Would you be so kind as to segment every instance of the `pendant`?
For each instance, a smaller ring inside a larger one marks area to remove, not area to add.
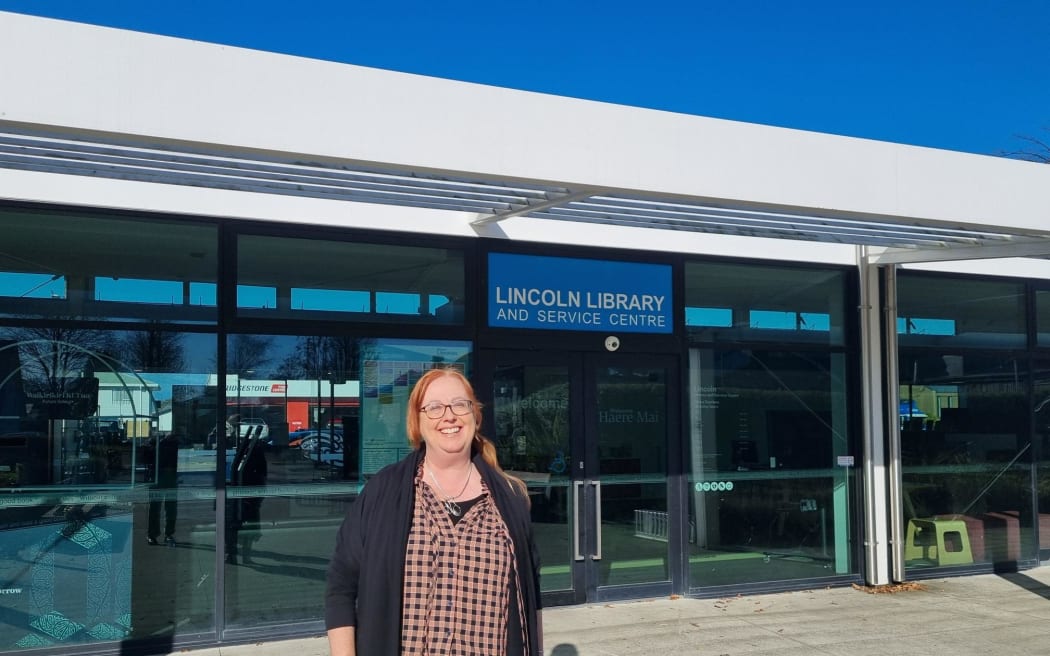
[[[456,517],[459,517],[461,513],[461,508],[451,499],[443,499],[443,504],[449,514]]]

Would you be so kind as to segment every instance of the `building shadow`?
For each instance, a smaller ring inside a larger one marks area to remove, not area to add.
[[[579,656],[579,652],[573,644],[562,644],[556,645],[550,653],[550,656]]]
[[[1027,575],[1019,572],[1000,572],[997,576],[1027,591],[1042,597],[1050,601],[1050,586]]]

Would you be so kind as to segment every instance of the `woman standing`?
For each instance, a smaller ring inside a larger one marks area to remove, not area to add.
[[[410,393],[407,412],[407,433],[414,451],[400,462],[383,469],[371,479],[349,511],[340,530],[328,572],[326,600],[326,621],[332,656],[382,656],[438,654],[453,656],[542,656],[539,616],[539,562],[532,536],[526,485],[501,471],[493,444],[479,433],[481,407],[468,380],[455,369],[433,369],[423,375]]]

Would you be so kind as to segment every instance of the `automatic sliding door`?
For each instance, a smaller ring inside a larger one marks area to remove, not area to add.
[[[479,390],[491,390],[490,407],[491,429],[502,467],[527,483],[531,499],[533,528],[542,559],[541,586],[547,605],[666,594],[671,592],[671,546],[681,539],[668,491],[669,436],[676,430],[677,414],[672,408],[676,363],[674,358],[510,352],[488,352],[481,355]]]
[[[619,355],[587,358],[585,416],[587,420],[590,489],[594,498],[592,510],[598,518],[598,529],[592,536],[592,584],[599,598],[624,595],[614,589],[624,586],[653,586],[652,595],[670,592],[670,547],[676,534],[668,502],[669,377],[672,369],[669,364],[648,365],[652,358],[637,362]]]
[[[484,369],[486,378],[491,375],[491,410],[493,439],[497,446],[501,465],[511,474],[525,481],[529,491],[534,534],[541,557],[541,585],[546,604],[583,602],[583,574],[577,565],[576,555],[582,547],[577,529],[580,517],[573,490],[571,465],[576,449],[572,438],[581,431],[574,431],[573,407],[579,385],[578,364],[565,363],[565,358],[524,357],[516,354],[498,354]]]

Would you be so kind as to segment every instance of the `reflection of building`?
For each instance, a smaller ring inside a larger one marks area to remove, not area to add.
[[[327,425],[334,411],[335,422],[339,425],[339,417],[349,409],[359,406],[360,384],[356,381],[334,383],[328,380],[249,379],[229,376],[226,384],[227,416],[237,414],[243,419],[261,419],[272,425],[286,423],[289,433]],[[210,376],[207,383],[209,389],[217,385],[217,376]]]
[[[135,438],[150,437],[151,431],[160,429],[156,424],[158,407],[155,395],[160,388],[157,383],[151,382],[141,375],[126,373],[96,372],[95,376],[99,381],[98,416],[112,418],[124,424],[127,438]]]

